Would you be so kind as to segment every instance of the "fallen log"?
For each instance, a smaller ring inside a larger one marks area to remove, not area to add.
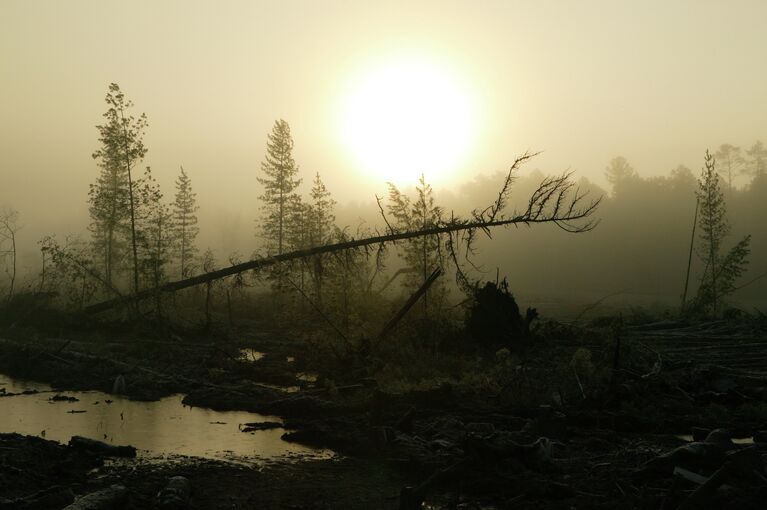
[[[160,293],[173,292],[251,270],[259,269],[294,260],[310,258],[318,255],[411,239],[467,231],[471,233],[480,230],[488,234],[491,228],[503,226],[553,223],[564,230],[573,233],[591,231],[597,223],[589,218],[601,203],[601,198],[584,203],[586,193],[580,192],[570,180],[571,173],[545,178],[531,195],[524,210],[511,217],[506,217],[499,214],[506,204],[513,176],[521,164],[536,155],[527,153],[516,159],[510,168],[503,187],[495,203],[483,211],[474,213],[468,220],[454,217],[447,221],[441,221],[431,227],[417,230],[393,231],[390,227],[390,233],[361,239],[355,239],[281,254],[236,264],[232,266],[137,292],[131,295],[119,297],[88,306],[83,311],[89,314],[98,313],[122,304],[126,304],[153,297]],[[583,225],[576,225],[580,221],[584,221]]]
[[[92,453],[105,456],[114,457],[121,457],[132,458],[136,457],[136,448],[132,446],[118,446],[112,445],[99,441],[79,436],[72,436],[68,444],[71,448],[83,450]]]

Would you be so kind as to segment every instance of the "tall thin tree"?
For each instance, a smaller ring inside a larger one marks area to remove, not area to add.
[[[199,209],[196,199],[196,194],[192,190],[191,180],[182,166],[176,182],[176,192],[173,207],[173,216],[177,233],[177,240],[180,274],[183,279],[191,275],[194,257],[197,253],[196,238],[199,232],[198,221],[196,213]]]
[[[138,118],[128,114],[134,103],[127,100],[117,84],[111,82],[105,100],[109,108],[103,115],[106,120],[104,124],[97,126],[102,147],[93,153],[93,158],[97,160],[102,169],[107,169],[107,179],[117,179],[114,183],[110,182],[111,190],[115,192],[115,197],[104,196],[106,200],[118,200],[123,188],[120,181],[127,178],[128,209],[130,221],[130,241],[133,257],[133,284],[134,292],[139,291],[139,265],[136,229],[136,200],[135,193],[137,185],[132,176],[132,169],[143,160],[147,150],[143,143],[143,137],[147,124],[146,115],[142,113]],[[112,202],[113,207],[118,207],[120,202]],[[109,271],[111,276],[111,261]],[[114,210],[110,205],[109,210]]]
[[[288,123],[282,119],[275,121],[271,132],[267,137],[267,149],[265,158],[261,165],[263,177],[258,177],[258,181],[264,188],[263,194],[259,197],[263,202],[262,208],[264,215],[261,231],[267,242],[267,249],[270,255],[282,255],[287,247],[287,232],[290,220],[300,208],[300,197],[296,191],[301,182],[298,176],[298,168],[292,156],[293,141]],[[278,264],[273,274],[280,292],[284,289],[285,270],[282,264]]]

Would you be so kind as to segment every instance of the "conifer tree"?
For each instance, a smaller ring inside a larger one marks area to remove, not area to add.
[[[724,195],[720,188],[720,180],[716,168],[714,157],[706,150],[704,167],[700,178],[696,194],[700,203],[699,222],[699,244],[697,252],[705,267],[696,299],[696,306],[703,311],[712,311],[715,315],[720,308],[723,298],[735,290],[734,282],[745,270],[750,249],[750,235],[738,242],[726,255],[722,255],[722,244],[731,229],[727,217]]]
[[[106,123],[97,126],[101,147],[91,155],[97,160],[102,171],[95,185],[91,187],[90,197],[91,230],[95,238],[95,246],[103,252],[104,268],[107,283],[111,283],[114,273],[115,264],[120,255],[119,236],[127,230],[132,251],[133,267],[133,290],[138,291],[139,268],[138,249],[136,230],[136,198],[134,194],[136,187],[131,170],[142,161],[147,151],[143,143],[143,136],[147,123],[146,116],[142,113],[137,119],[128,113],[133,106],[131,101],[127,100],[117,84],[111,82],[105,100],[109,108],[103,115]]]
[[[267,150],[265,158],[261,165],[263,177],[258,177],[258,182],[264,186],[264,193],[259,197],[263,202],[262,209],[264,214],[261,230],[267,242],[268,254],[283,254],[288,250],[291,224],[301,212],[301,199],[296,191],[302,180],[297,177],[298,169],[292,156],[293,142],[288,123],[281,119],[276,121],[267,138]],[[278,263],[271,274],[280,293],[285,288],[286,266]]]
[[[409,197],[398,190],[393,184],[389,183],[389,199],[388,210],[395,221],[398,228],[404,230],[420,230],[430,228],[440,223],[442,214],[442,208],[436,205],[432,187],[425,181],[425,177],[421,174],[416,190],[416,198],[413,202]],[[435,268],[444,266],[443,243],[439,235],[420,237],[406,242],[402,251],[401,255],[406,264],[414,270],[406,280],[408,287],[414,290],[424,283]],[[438,282],[429,289],[422,299],[424,316],[428,316],[430,301],[439,303],[444,296],[444,285]]]
[[[175,223],[179,265],[181,279],[191,276],[193,268],[193,261],[197,252],[196,237],[199,232],[196,213],[199,208],[196,199],[196,194],[192,190],[191,180],[182,166],[180,174],[176,181],[176,192],[173,207],[173,218]]]
[[[292,157],[293,142],[288,123],[281,119],[276,121],[271,132],[267,138],[267,153],[261,166],[264,177],[258,177],[258,182],[264,186],[264,193],[259,197],[263,202],[262,208],[265,214],[262,229],[263,234],[267,241],[269,252],[273,254],[281,254],[285,252],[288,222],[291,214],[297,210],[300,198],[296,191],[301,182],[298,176],[298,168]]]
[[[170,207],[163,201],[164,197],[159,185],[152,175],[150,167],[146,167],[144,175],[137,183],[136,197],[137,215],[137,235],[141,273],[147,287],[156,288],[165,281],[167,276],[166,267],[170,262],[176,231]]]
[[[330,193],[321,179],[319,172],[317,171],[310,194],[311,202],[311,241],[312,246],[318,246],[326,244],[332,236],[335,223],[334,207],[336,202],[332,197]]]
[[[311,202],[308,211],[310,229],[309,231],[311,247],[324,245],[332,241],[334,233],[335,223],[334,207],[336,203],[317,172],[313,184],[310,194]],[[324,258],[320,254],[313,258],[311,266],[311,274],[314,285],[314,290],[318,304],[322,304],[322,290],[324,275]]]

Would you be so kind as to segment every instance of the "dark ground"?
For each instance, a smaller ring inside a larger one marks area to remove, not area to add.
[[[117,333],[105,344],[103,331],[62,335],[68,339],[35,339],[21,331],[0,342],[0,372],[50,383],[58,389],[111,389],[116,374],[125,373],[129,396],[151,400],[173,392],[187,392],[187,404],[218,409],[238,409],[281,415],[293,431],[285,439],[337,450],[337,459],[270,463],[258,468],[183,457],[159,463],[143,459],[113,461],[41,439],[4,433],[0,442],[0,508],[25,508],[19,499],[56,485],[78,496],[121,482],[131,493],[126,508],[154,508],[156,495],[171,476],[183,475],[192,482],[191,508],[323,508],[417,508],[423,498],[431,508],[619,508],[623,509],[724,508],[765,508],[767,485],[761,431],[767,430],[767,378],[760,363],[749,363],[745,358],[761,359],[767,352],[764,335],[745,324],[719,323],[700,328],[668,323],[637,328],[623,335],[620,369],[600,372],[600,360],[613,358],[616,345],[603,342],[590,333],[558,325],[546,334],[552,339],[533,348],[524,367],[504,376],[509,388],[469,392],[467,385],[449,381],[393,392],[369,380],[330,380],[322,373],[316,385],[296,379],[296,373],[313,370],[303,344],[243,330],[232,340],[210,344],[194,338],[128,340]],[[238,359],[238,348],[245,345],[268,354],[257,362]],[[756,445],[731,444],[728,437],[754,437]],[[675,435],[694,433],[702,441],[691,445]],[[708,430],[727,428],[725,440],[715,434],[704,443]],[[302,385],[301,391],[287,394],[272,387]],[[586,348],[594,358],[585,361],[572,353]],[[531,397],[509,399],[504,390]],[[60,503],[27,508],[63,508]]]

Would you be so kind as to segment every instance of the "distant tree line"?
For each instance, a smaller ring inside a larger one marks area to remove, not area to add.
[[[609,161],[604,173],[610,188],[605,189],[585,178],[580,181],[581,187],[606,196],[600,208],[600,223],[598,229],[581,236],[558,236],[554,229],[521,230],[514,238],[494,238],[492,247],[482,239],[478,262],[487,273],[507,275],[512,289],[530,296],[566,301],[588,302],[610,295],[617,294],[611,301],[627,301],[666,304],[679,303],[683,293],[690,249],[691,231],[702,184],[708,182],[707,190],[718,189],[711,197],[719,197],[724,205],[723,229],[710,222],[709,230],[728,234],[719,241],[714,237],[715,256],[711,257],[711,245],[704,240],[703,209],[699,210],[689,286],[689,306],[699,295],[699,288],[708,296],[710,311],[715,308],[720,313],[740,299],[763,299],[767,294],[767,233],[763,223],[767,213],[767,157],[763,144],[757,140],[746,152],[724,143],[711,157],[709,170],[704,159],[699,173],[681,164],[663,176],[642,177],[624,157],[616,157]],[[460,200],[448,200],[446,205],[460,209],[462,202],[475,203],[482,196],[491,194],[496,177],[480,177],[462,187]],[[540,177],[534,173],[515,182],[516,197],[525,196]],[[749,266],[721,265],[736,248],[743,253],[748,250]],[[720,300],[719,296],[725,289],[713,290],[724,282],[716,275],[717,285],[712,284],[711,275],[730,273],[724,281],[732,283],[726,292],[730,299]],[[712,206],[710,218],[716,218],[718,208]],[[735,267],[743,267],[738,275],[732,272]]]

